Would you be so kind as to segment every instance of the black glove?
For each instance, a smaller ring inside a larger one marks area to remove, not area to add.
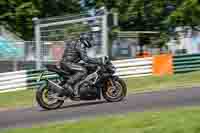
[[[100,66],[101,64],[102,66],[103,62],[102,58],[96,58],[97,61]]]

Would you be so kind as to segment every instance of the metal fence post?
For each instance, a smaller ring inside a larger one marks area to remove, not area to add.
[[[108,14],[106,10],[105,10],[104,14],[105,13],[102,17],[102,46],[103,54],[104,56],[108,56],[108,31],[107,18],[107,14]]]
[[[37,18],[33,18],[33,19],[35,26],[35,35],[36,49],[36,69],[41,69],[41,47],[40,32],[40,20]]]
[[[16,60],[13,60],[13,71],[17,71],[18,67],[18,65],[16,64],[18,64]]]

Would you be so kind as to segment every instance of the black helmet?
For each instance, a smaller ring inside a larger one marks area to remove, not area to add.
[[[85,47],[90,48],[92,47],[92,43],[89,41],[92,41],[92,34],[81,33],[83,34],[80,35],[80,39],[81,43],[83,43]]]

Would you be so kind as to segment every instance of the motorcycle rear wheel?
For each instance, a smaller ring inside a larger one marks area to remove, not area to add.
[[[122,101],[125,97],[127,93],[127,87],[125,83],[122,79],[118,78],[117,79],[110,79],[107,81],[106,81],[102,94],[105,100],[109,102],[117,102]],[[110,80],[112,80],[112,81],[114,84],[116,88],[117,89],[113,91],[113,86],[110,85]]]
[[[63,105],[64,101],[65,100],[61,100],[50,98],[48,96],[49,91],[48,86],[47,84],[43,84],[43,85],[39,87],[39,88],[36,92],[36,100],[40,107],[42,107],[44,109],[50,110],[59,108]],[[48,99],[45,99],[46,98]]]

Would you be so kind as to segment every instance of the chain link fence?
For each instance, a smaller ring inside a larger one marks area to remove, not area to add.
[[[35,41],[11,41],[4,39],[0,39],[0,62],[1,60],[0,72],[16,71],[20,70],[35,69],[40,69],[44,67],[44,64],[51,63],[57,63],[62,57],[66,44],[75,39],[79,39],[81,33],[85,33],[92,32],[94,40],[93,39],[94,48],[90,49],[88,55],[93,57],[98,56],[105,55],[107,49],[105,48],[107,45],[107,28],[106,19],[107,13],[92,16],[87,14],[83,14],[70,16],[61,16],[50,18],[41,19],[37,19],[33,20],[35,25]]]
[[[51,18],[43,19],[34,19],[35,25],[36,50],[37,68],[38,69],[40,69],[46,61],[51,61],[58,62],[61,58],[66,45],[72,41],[73,40],[79,39],[80,35],[84,33],[92,33],[93,37],[92,43],[95,44],[93,48],[89,50],[89,56],[93,56],[93,57],[97,56],[106,55],[107,53],[107,20],[107,15],[105,12],[104,14],[92,16],[85,15],[69,16],[64,16]]]
[[[42,19],[35,20],[35,41],[17,41],[13,42],[2,40],[0,38],[0,59],[1,63],[0,68],[0,72],[14,71],[18,70],[33,69],[38,69],[43,67],[43,64],[50,63],[57,63],[61,58],[63,54],[65,48],[66,42],[70,42],[71,40],[78,39],[81,33],[85,33],[93,31],[93,41],[94,47],[88,51],[88,55],[92,57],[107,55],[109,54],[112,60],[135,58],[148,57],[161,54],[166,53],[178,54],[180,50],[187,50],[186,52],[182,51],[181,54],[186,53],[198,53],[200,44],[199,34],[196,33],[194,37],[186,37],[180,36],[179,42],[174,40],[169,41],[167,45],[156,45],[153,43],[149,44],[147,38],[150,38],[155,42],[160,39],[155,35],[161,34],[159,32],[145,31],[124,32],[120,32],[115,36],[111,38],[108,38],[109,34],[109,30],[107,23],[107,15],[103,14],[95,16],[88,16],[84,14],[80,14],[82,15],[56,17],[52,18]],[[140,34],[145,34],[146,38],[141,38]]]
[[[7,47],[1,50],[0,55],[1,66],[0,67],[0,72],[15,71],[19,70],[36,69],[38,59],[36,48],[37,46],[35,41],[27,41],[21,42],[23,41],[19,42],[7,42]],[[40,53],[42,66],[44,65],[42,64],[53,63],[58,63],[59,61],[62,57],[65,47],[66,43],[64,42],[68,41],[72,41],[71,40],[79,37],[77,35],[64,37],[65,33],[60,33],[59,32],[57,36],[50,35],[56,32],[58,30],[54,29],[56,30],[52,30],[52,32],[44,30],[41,31],[41,40],[40,44],[41,48]],[[111,53],[111,59],[113,60],[133,58],[137,58],[141,56],[140,54],[141,52],[141,47],[138,36],[126,36],[128,35],[122,36],[121,35],[116,37],[110,42],[112,43],[112,47],[110,51]],[[93,34],[94,42],[95,46],[93,48],[89,50],[88,55],[94,58],[97,54],[101,54],[102,50],[101,43],[102,45],[101,38],[101,33],[100,31]],[[143,53],[144,55],[146,51],[147,52],[145,56],[151,56],[156,54],[165,53],[169,52],[168,49],[162,48],[152,47],[147,45],[143,45],[145,46],[142,46]],[[48,37],[43,34],[49,34],[50,36]],[[56,37],[60,36],[60,38]]]
[[[0,72],[6,72],[31,69],[36,69],[37,59],[36,46],[36,42],[34,41],[21,41],[17,42],[5,41],[0,41],[0,64],[1,62],[0,68]],[[64,50],[64,42],[62,41],[41,41],[42,46],[43,44],[41,51],[42,60],[42,64],[45,64],[51,62],[59,61],[59,60],[61,57]]]

